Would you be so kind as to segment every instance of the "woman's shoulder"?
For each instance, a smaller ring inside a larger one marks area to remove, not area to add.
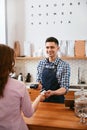
[[[18,87],[19,89],[20,86],[25,87],[25,86],[24,82],[17,80],[18,79],[9,78],[8,81],[8,83],[6,84],[11,85],[16,87],[14,88]]]
[[[24,95],[26,91],[26,84],[25,86],[24,82],[20,81],[17,80],[9,77],[8,80],[8,81],[5,87],[5,92],[10,95],[11,94],[15,95],[16,97],[18,95],[20,97],[24,96]]]

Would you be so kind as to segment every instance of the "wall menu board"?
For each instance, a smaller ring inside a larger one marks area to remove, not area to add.
[[[57,23],[64,24],[69,24],[73,22],[73,21],[72,17],[75,12],[74,13],[74,8],[78,9],[77,10],[77,12],[83,7],[81,6],[85,7],[82,5],[87,5],[87,1],[85,0],[84,1],[84,2],[81,0],[77,0],[71,1],[73,0],[67,0],[67,3],[66,0],[60,1],[62,0],[52,0],[54,1],[45,0],[43,3],[41,0],[37,0],[37,2],[36,2],[33,0],[29,0],[30,2],[28,6],[29,6],[29,16],[28,14],[29,18],[29,24],[33,25],[31,26],[37,25],[41,25],[45,24],[47,25],[52,24],[50,25],[55,24],[59,24]]]

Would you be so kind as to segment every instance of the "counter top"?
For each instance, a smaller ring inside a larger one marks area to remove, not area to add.
[[[70,86],[69,90],[72,91],[77,91],[81,89],[81,87],[84,87],[84,89],[87,89],[87,84],[70,84]]]
[[[87,128],[87,126],[79,123],[79,119],[80,120],[77,116],[76,118],[74,111],[68,108],[66,108],[64,104],[53,103],[49,103],[41,102],[40,103],[38,107],[38,109],[31,118],[29,118],[23,117],[25,121],[29,128],[29,130],[86,130]]]
[[[70,87],[74,86],[79,87],[84,87],[82,86],[87,87],[87,84],[70,84]]]
[[[87,89],[87,84],[70,84],[69,92],[70,91],[76,91],[80,90],[81,87],[84,86],[84,89]],[[26,83],[26,88],[28,88],[29,89],[31,84],[35,84],[35,82],[29,82],[31,83]]]
[[[77,88],[83,87],[81,86],[87,87],[87,84],[76,84],[72,83],[71,85],[70,83],[70,87],[79,87]],[[27,85],[28,88],[31,84],[37,84],[37,82],[31,82],[27,83],[28,82],[24,83]]]
[[[76,91],[80,90],[81,87],[77,85],[71,85],[69,89],[69,91]],[[30,87],[31,82],[30,84],[26,84],[26,88],[29,89]],[[85,84],[84,87],[84,89],[87,89],[87,84]],[[83,86],[83,85],[82,84],[82,86]]]

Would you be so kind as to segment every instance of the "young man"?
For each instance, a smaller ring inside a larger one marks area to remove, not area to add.
[[[68,91],[70,79],[70,68],[69,64],[59,58],[58,57],[59,44],[58,40],[54,37],[50,37],[46,39],[45,45],[46,49],[46,54],[47,52],[48,57],[40,61],[37,67],[37,82],[39,83],[38,88],[39,89],[43,89],[47,90],[45,91],[45,95],[46,99],[43,101],[48,102],[64,103],[64,93],[65,95],[67,91]]]

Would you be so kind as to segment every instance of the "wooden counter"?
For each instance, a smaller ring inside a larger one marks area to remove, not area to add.
[[[38,109],[31,118],[25,118],[24,116],[24,119],[29,128],[29,130],[85,130],[87,129],[87,125],[80,124],[79,121],[80,120],[77,116],[76,118],[74,111],[69,109],[70,108],[66,108],[64,104],[47,103],[41,102],[38,107]]]

